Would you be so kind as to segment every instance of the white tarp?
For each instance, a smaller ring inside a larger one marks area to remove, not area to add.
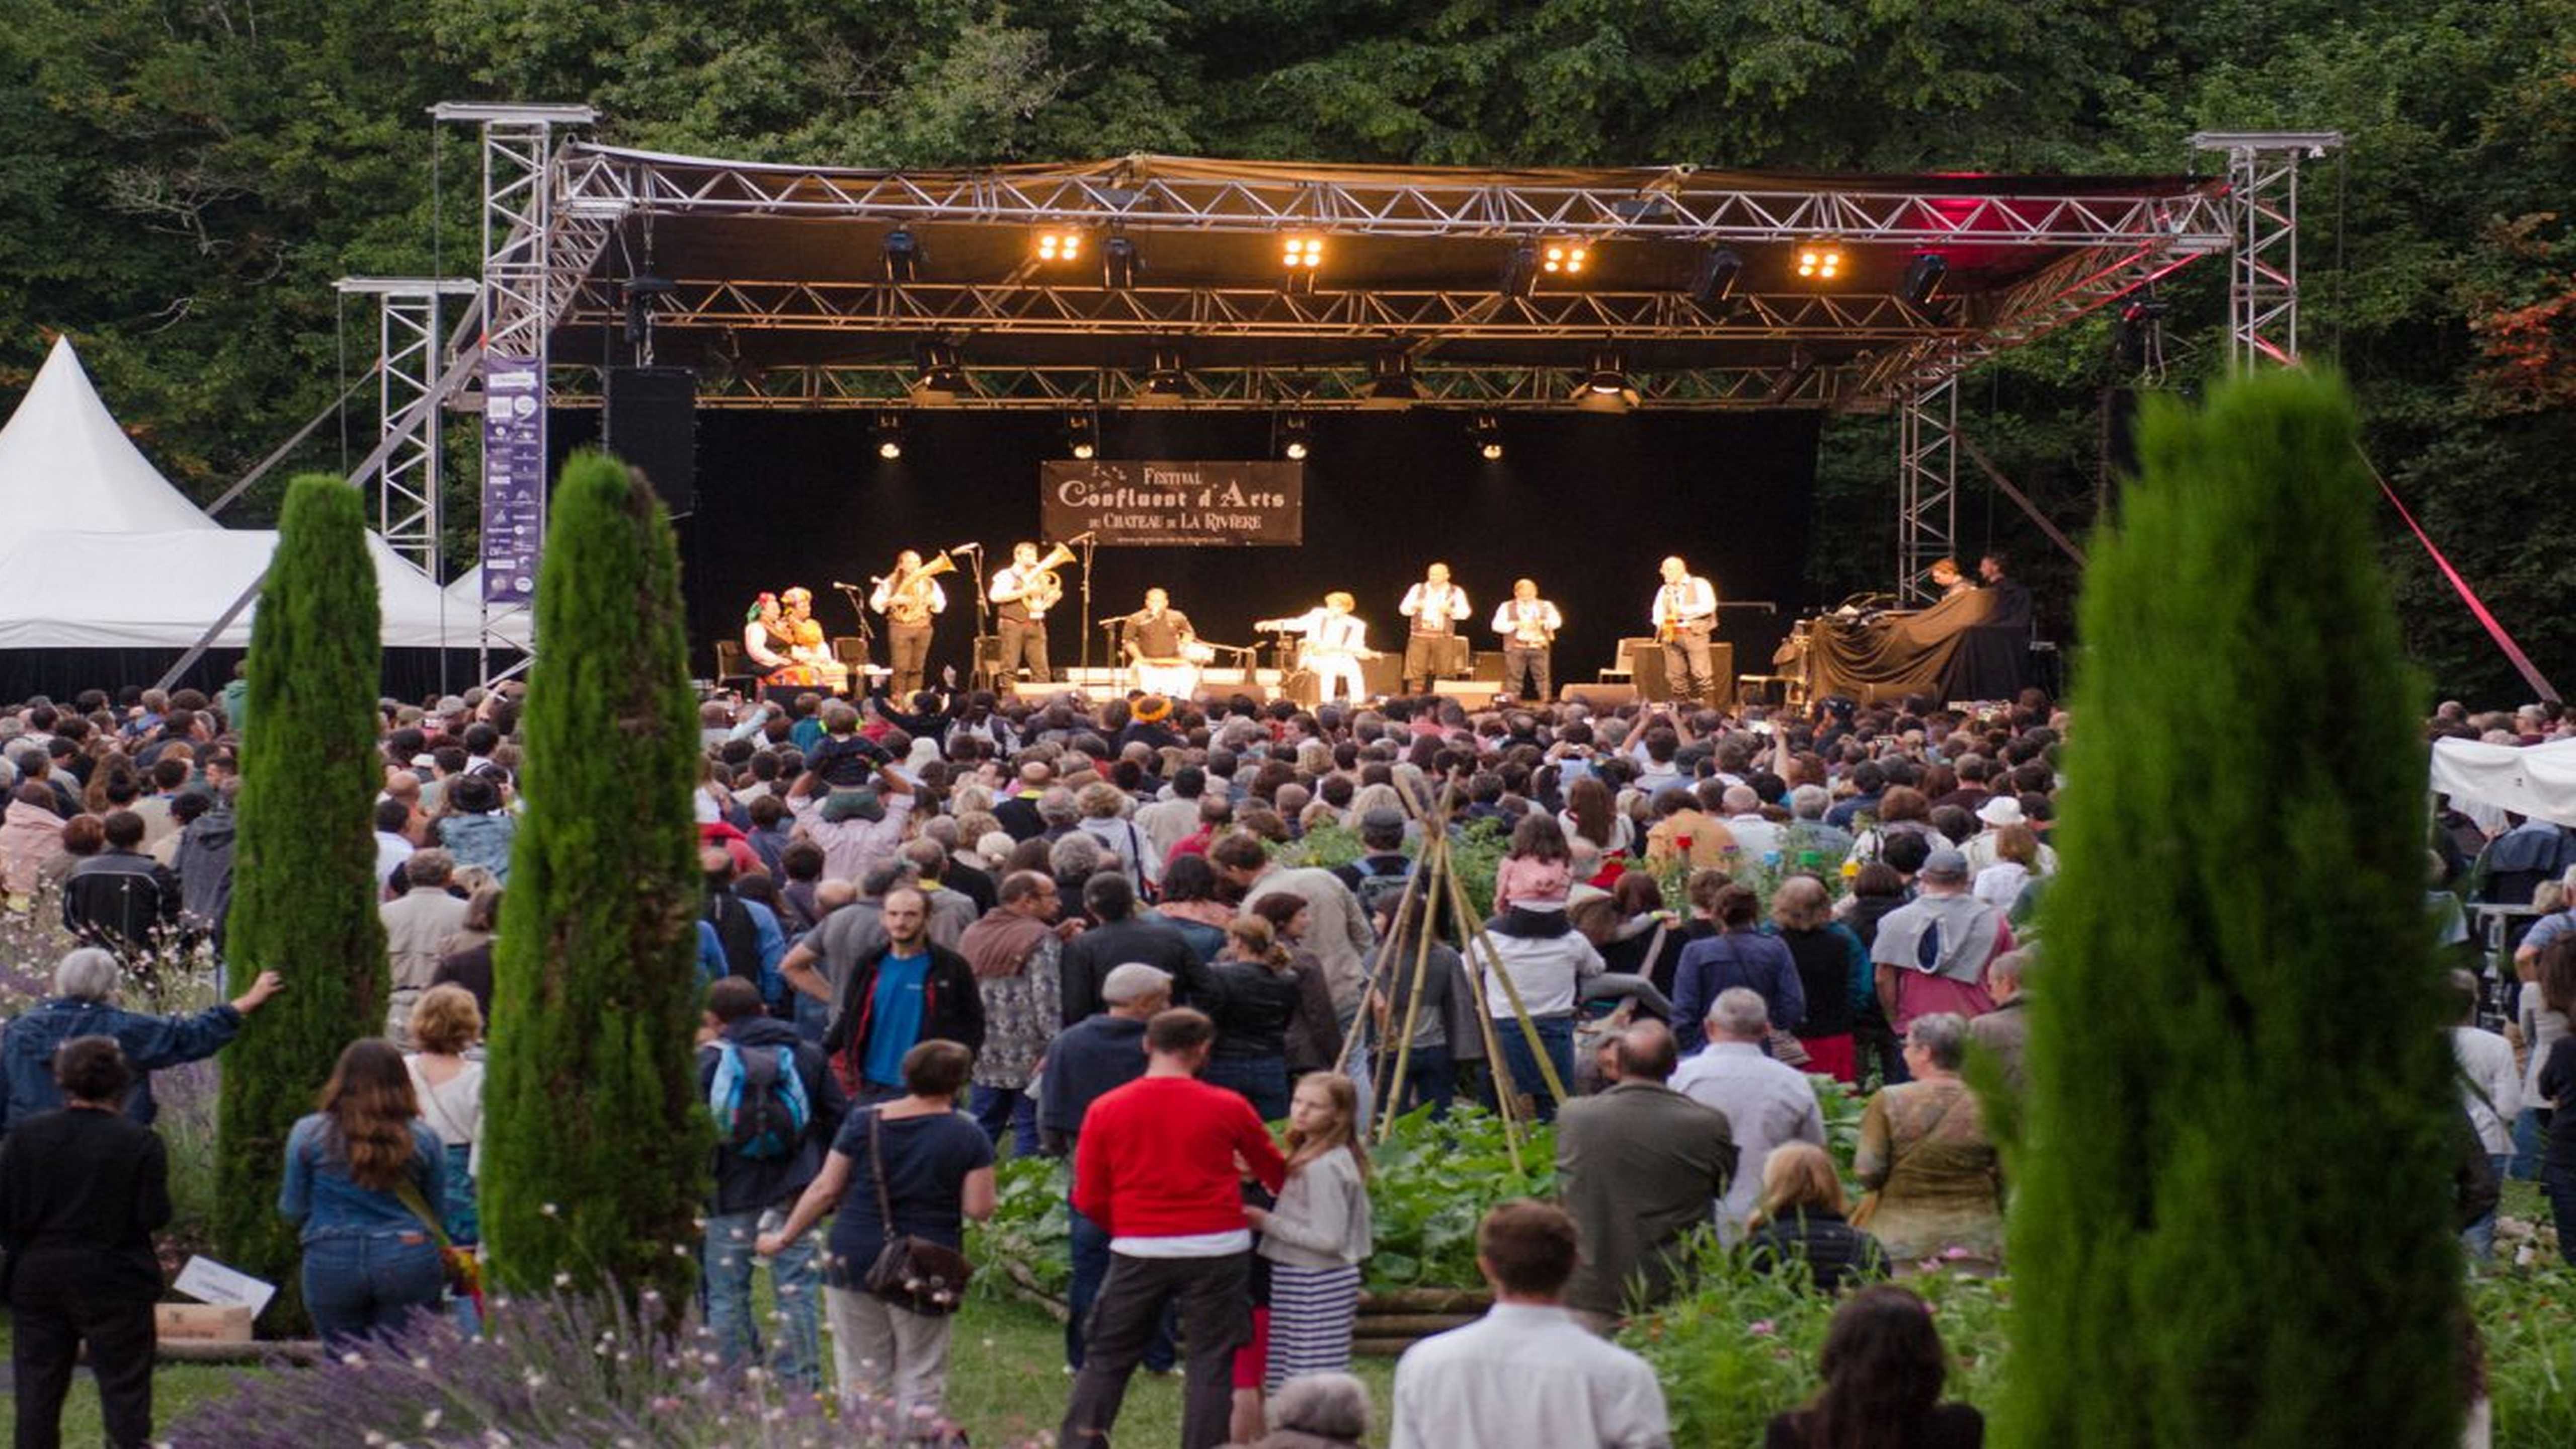
[[[0,542],[0,648],[185,648],[262,574],[277,543],[275,531],[218,529],[147,532],[39,531]],[[474,648],[477,616],[449,601],[435,583],[370,533],[367,544],[376,564],[384,646]],[[219,648],[247,648],[254,605],[212,642]]]
[[[219,525],[164,479],[134,445],[99,398],[67,338],[58,338],[47,360],[0,433],[0,545],[12,544],[30,532],[67,527],[120,534],[219,529]]]
[[[2458,801],[2467,801],[2576,827],[2576,739],[2525,747],[2444,738],[2433,742],[2429,787]]]
[[[478,562],[444,588],[451,619],[461,619],[470,646],[482,605],[483,566]],[[533,609],[526,607],[513,607],[505,610],[496,609],[492,619],[492,631],[496,645],[505,644],[525,652],[533,633]]]

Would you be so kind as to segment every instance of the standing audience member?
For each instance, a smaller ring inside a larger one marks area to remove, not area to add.
[[[435,848],[418,851],[404,862],[403,873],[409,888],[404,895],[377,906],[387,939],[391,987],[386,1034],[399,1045],[408,1045],[408,1025],[413,1005],[432,981],[451,940],[465,925],[469,903],[448,890],[456,862],[446,849]]]
[[[1553,1204],[1519,1199],[1499,1204],[1485,1215],[1477,1235],[1477,1266],[1494,1293],[1494,1305],[1478,1322],[1425,1339],[1406,1350],[1396,1366],[1392,1398],[1390,1449],[1444,1449],[1446,1445],[1544,1446],[1548,1449],[1668,1449],[1672,1442],[1663,1396],[1652,1369],[1642,1359],[1591,1334],[1562,1304],[1580,1257],[1575,1221]]]
[[[517,819],[501,809],[503,801],[498,777],[485,774],[464,774],[451,779],[445,792],[443,815],[437,822],[438,840],[458,866],[481,867],[499,883],[506,886]]]
[[[1756,895],[1745,887],[1729,885],[1718,893],[1712,911],[1719,933],[1690,943],[1682,953],[1672,994],[1675,1030],[1686,1054],[1696,1053],[1705,1041],[1700,1028],[1712,1003],[1723,991],[1737,987],[1752,989],[1765,1000],[1770,1026],[1785,1033],[1806,1018],[1807,1004],[1798,966],[1788,946],[1778,938],[1761,935],[1756,927],[1759,905]]]
[[[11,1309],[12,1373],[19,1449],[51,1449],[60,1443],[60,1418],[77,1362],[84,1348],[98,1386],[106,1442],[116,1449],[142,1449],[151,1436],[156,1303],[163,1282],[151,1235],[172,1218],[164,1144],[151,1130],[126,1119],[122,1107],[135,1075],[112,1037],[71,1037],[52,1057],[62,1107],[22,1119],[0,1147],[0,1289]]]
[[[769,1017],[755,985],[738,977],[725,977],[708,986],[697,1058],[698,1087],[714,1118],[713,1193],[701,1243],[704,1318],[724,1364],[737,1369],[762,1359],[761,1343],[753,1312],[754,1245],[761,1233],[779,1229],[798,1198],[819,1174],[849,1105],[818,1047],[805,1041],[789,1023]],[[774,1367],[786,1382],[811,1391],[820,1384],[820,1274],[810,1233],[789,1234],[769,1260],[780,1339]]]
[[[1667,1083],[1677,1067],[1674,1036],[1663,1024],[1649,1020],[1631,1024],[1615,1038],[1610,1060],[1617,1079],[1605,1092],[1566,1103],[1556,1136],[1559,1195],[1581,1230],[1584,1252],[1565,1299],[1594,1328],[1605,1330],[1631,1308],[1659,1303],[1679,1285],[1687,1265],[1690,1233],[1710,1221],[1712,1203],[1723,1194],[1737,1166],[1737,1149],[1726,1115],[1676,1092]]]
[[[488,1027],[494,987],[494,951],[503,893],[499,886],[486,886],[476,891],[468,904],[462,927],[449,940],[450,949],[441,958],[431,978],[431,987],[451,984],[461,987],[473,996],[479,1013]]]
[[[320,1097],[317,1111],[296,1121],[287,1140],[279,1212],[301,1232],[303,1294],[320,1339],[334,1348],[401,1329],[416,1314],[437,1309],[445,1279],[436,1236],[438,1205],[446,1199],[445,1152],[434,1130],[423,1120],[401,1052],[389,1041],[368,1037],[345,1047]]]
[[[1227,951],[1209,968],[1216,988],[1207,1012],[1217,1030],[1215,1044],[1200,1076],[1203,1082],[1240,1093],[1266,1123],[1286,1117],[1290,1103],[1285,1041],[1301,1007],[1298,983],[1290,953],[1278,945],[1269,922],[1259,915],[1246,915],[1229,927]]]
[[[465,1055],[482,1040],[483,1022],[470,994],[461,987],[450,985],[429,988],[415,1005],[409,1025],[415,1050],[404,1060],[422,1119],[440,1139],[445,1165],[445,1200],[436,1205],[449,1240],[460,1247],[480,1243],[475,1177],[481,1137],[485,1064]]]
[[[128,1117],[148,1128],[158,1115],[148,1073],[211,1057],[240,1032],[246,1018],[283,987],[276,972],[261,971],[250,988],[231,1001],[188,1016],[154,1016],[124,1010],[111,1002],[121,970],[116,956],[102,949],[83,946],[65,954],[54,969],[54,996],[24,1012],[0,1031],[0,1074],[5,1074],[5,1102],[0,1102],[0,1134],[34,1114],[63,1105],[52,1069],[54,1056],[61,1044],[76,1037],[105,1036],[117,1041],[135,1081],[123,1104]]]
[[[1288,953],[1291,972],[1298,989],[1299,1007],[1285,1038],[1285,1056],[1291,1078],[1335,1067],[1341,1044],[1330,988],[1317,957],[1303,945],[1313,914],[1311,906],[1293,893],[1282,892],[1262,897],[1251,905],[1251,912],[1271,924],[1276,944]]]
[[[1533,812],[1513,828],[1509,852],[1496,868],[1493,896],[1496,911],[1508,910],[1516,900],[1563,901],[1571,885],[1571,852],[1562,827],[1553,817]]]
[[[1984,1441],[1982,1416],[1973,1406],[1939,1399],[1947,1372],[1946,1355],[1927,1303],[1904,1288],[1882,1285],[1865,1289],[1836,1311],[1820,1355],[1821,1389],[1806,1407],[1778,1416],[1768,1425],[1764,1449],[1978,1449]]]
[[[2479,979],[2466,969],[2450,972],[2450,984],[2460,1019],[2446,1031],[2457,1068],[2459,1098],[2490,1159],[2499,1184],[2509,1170],[2512,1153],[2511,1127],[2520,1111],[2521,1075],[2512,1046],[2504,1037],[2476,1026],[2480,994]],[[2492,1255],[2496,1216],[2491,1208],[2464,1230],[2463,1242],[2473,1256],[2482,1260]]]
[[[64,881],[62,909],[65,926],[82,942],[106,949],[133,963],[146,961],[177,925],[181,898],[177,875],[141,851],[145,832],[144,820],[131,810],[119,809],[108,812],[101,823],[103,849],[73,865]]]
[[[1485,974],[1484,1007],[1504,1053],[1498,1068],[1508,1072],[1509,1090],[1531,1097],[1537,1121],[1554,1121],[1559,1106],[1518,1019],[1525,1011],[1558,1083],[1572,1091],[1574,1020],[1584,987],[1605,970],[1598,950],[1568,921],[1563,902],[1524,901],[1493,921],[1471,939],[1468,949]],[[1499,1071],[1495,1091],[1505,1089]]]
[[[1048,1052],[1038,1091],[1038,1121],[1042,1145],[1051,1155],[1075,1155],[1083,1122],[1092,1102],[1141,1075],[1146,1067],[1145,1036],[1149,1020],[1170,1006],[1170,976],[1148,965],[1129,963],[1112,969],[1101,986],[1105,1009],[1059,1034]],[[1068,1370],[1078,1371],[1082,1365],[1088,1316],[1111,1264],[1109,1234],[1068,1202],[1071,1273],[1065,1329]],[[1177,1358],[1168,1333],[1158,1327],[1143,1356],[1149,1372],[1169,1372]]]
[[[1994,1057],[2003,1084],[2017,1097],[2027,1091],[2026,1053],[2030,1026],[2025,981],[2037,948],[2033,947],[1999,954],[1987,967],[1987,984],[1996,1004],[1993,1010],[1968,1022],[1968,1032],[1974,1047]]]
[[[1288,890],[1302,897],[1314,911],[1304,942],[1315,954],[1331,987],[1337,1020],[1346,1023],[1358,1012],[1364,987],[1367,958],[1376,941],[1359,897],[1332,871],[1318,867],[1284,867],[1272,862],[1261,839],[1246,832],[1237,832],[1217,839],[1207,851],[1223,882],[1241,891],[1247,909],[1265,895]]]
[[[1170,923],[1137,912],[1134,889],[1123,875],[1105,871],[1088,879],[1081,888],[1083,909],[1097,924],[1067,943],[1062,951],[1060,1013],[1065,1027],[1085,1019],[1101,1010],[1100,984],[1114,967],[1131,962],[1149,965],[1171,976],[1174,1001],[1191,1005],[1205,995],[1206,972],[1199,955]]]
[[[1232,1397],[1231,1374],[1234,1352],[1251,1338],[1250,1291],[1251,1238],[1237,1181],[1243,1169],[1274,1193],[1284,1184],[1286,1163],[1259,1118],[1239,1095],[1196,1081],[1215,1037],[1215,1026],[1200,1012],[1175,1008],[1147,1024],[1149,1063],[1144,1076],[1097,1099],[1087,1113],[1075,1160],[1075,1206],[1110,1235],[1111,1265],[1088,1327],[1085,1362],[1074,1383],[1060,1435],[1064,1449],[1099,1449],[1109,1443],[1130,1377],[1168,1304],[1177,1303],[1188,1353],[1180,1449],[1210,1449],[1226,1440]]]
[[[970,964],[956,953],[931,942],[926,935],[927,905],[921,892],[907,887],[886,892],[880,908],[886,943],[861,959],[849,976],[822,1044],[846,1092],[861,1103],[903,1095],[902,1063],[915,1045],[934,1039],[958,1042],[970,1053],[981,1048],[985,1029],[980,990]]]
[[[1725,1115],[1737,1154],[1734,1175],[1718,1206],[1720,1234],[1730,1241],[1740,1234],[1758,1205],[1767,1158],[1776,1148],[1799,1142],[1821,1145],[1826,1141],[1820,1106],[1804,1072],[1765,1056],[1762,1045],[1768,1026],[1765,1003],[1757,993],[1737,986],[1719,994],[1706,1019],[1708,1048],[1682,1064],[1671,1079],[1672,1089]]]
[[[1877,995],[1892,1029],[1902,1037],[1916,1017],[1946,1012],[1969,1020],[1994,1009],[1985,981],[1985,966],[1996,955],[2013,948],[2013,939],[2002,912],[1969,894],[1966,859],[1957,850],[1933,850],[1918,873],[1918,898],[1888,913],[1878,924],[1872,949]]]
[[[838,1203],[830,1241],[827,1299],[840,1390],[889,1396],[906,1415],[942,1412],[953,1319],[879,1298],[864,1286],[868,1270],[891,1240],[907,1235],[962,1252],[963,1218],[989,1219],[996,1201],[991,1142],[955,1104],[971,1080],[972,1052],[955,1041],[927,1040],[909,1049],[901,1063],[904,1096],[849,1113],[824,1165],[778,1230],[761,1235],[755,1247],[762,1256],[777,1258]]]
[[[1247,1208],[1247,1216],[1262,1236],[1258,1253],[1271,1264],[1269,1353],[1263,1388],[1275,1395],[1291,1377],[1348,1370],[1363,1263],[1373,1248],[1365,1150],[1360,1137],[1355,1084],[1347,1075],[1319,1071],[1304,1076],[1295,1087],[1289,1111],[1287,1180],[1272,1209]]]
[[[1805,1010],[1802,1018],[1790,1028],[1809,1057],[1804,1070],[1829,1075],[1846,1084],[1857,1083],[1855,1035],[1863,1009],[1873,996],[1874,977],[1866,948],[1849,928],[1832,919],[1830,899],[1822,881],[1802,872],[1785,877],[1775,890],[1771,912],[1781,942],[1788,948],[1799,977]]]
[[[2540,1180],[2548,1199],[2562,1252],[2571,1264],[2576,1264],[2576,1035],[2562,1035],[2552,1044],[2537,1079],[2538,1097],[2551,1108]],[[2576,1005],[2562,1000],[2555,1004],[2563,1011]],[[2564,952],[2568,945],[2561,943],[2549,949]]]
[[[1965,1272],[2000,1267],[2003,1245],[2000,1159],[1984,1128],[1980,1102],[1959,1076],[1967,1039],[1967,1023],[1952,1013],[1938,1013],[1917,1019],[1908,1029],[1905,1053],[1911,1081],[1883,1088],[1867,1104],[1854,1163],[1855,1175],[1874,1198],[1864,1224],[1901,1266],[1938,1258]]]
[[[1761,1272],[1779,1272],[1793,1262],[1805,1264],[1814,1290],[1830,1295],[1854,1280],[1886,1277],[1888,1267],[1885,1251],[1873,1236],[1850,1225],[1841,1177],[1828,1151],[1814,1143],[1798,1142],[1777,1146],[1762,1164],[1760,1202],[1745,1240],[1747,1262]]]
[[[1053,924],[1059,902],[1057,883],[1041,871],[1011,873],[999,886],[1000,905],[965,929],[957,946],[976,976],[987,1035],[974,1067],[973,1113],[998,1152],[1006,1132],[1012,1134],[1014,1156],[1036,1156],[1040,1149],[1036,1102],[1029,1089],[1060,1023],[1060,938]]]

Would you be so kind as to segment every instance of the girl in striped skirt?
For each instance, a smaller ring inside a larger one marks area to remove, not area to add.
[[[1270,1343],[1264,1382],[1269,1392],[1298,1375],[1347,1370],[1364,1260],[1373,1248],[1365,1150],[1358,1136],[1356,1089],[1347,1074],[1314,1071],[1297,1081],[1289,1114],[1289,1175],[1273,1209],[1246,1211],[1263,1235],[1259,1251],[1271,1265]]]

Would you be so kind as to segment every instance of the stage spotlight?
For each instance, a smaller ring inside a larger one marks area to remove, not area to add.
[[[1916,254],[1908,263],[1902,277],[1901,294],[1908,303],[1918,308],[1926,307],[1940,291],[1949,268],[1945,257],[1937,253]]]
[[[1154,352],[1151,367],[1141,388],[1132,397],[1133,404],[1140,406],[1156,406],[1178,404],[1188,396],[1189,388],[1182,356],[1177,348],[1159,346]]]
[[[1474,421],[1471,432],[1481,457],[1486,461],[1499,461],[1504,455],[1504,446],[1497,418],[1491,415],[1479,415]]]
[[[1744,265],[1742,257],[1731,249],[1720,246],[1713,248],[1702,257],[1695,272],[1689,295],[1700,305],[1709,305],[1729,296]]]
[[[1376,354],[1372,359],[1372,378],[1359,389],[1364,406],[1379,408],[1402,408],[1410,405],[1421,396],[1413,372],[1413,359],[1409,352],[1394,350]]]
[[[1624,392],[1628,385],[1623,361],[1615,351],[1599,350],[1593,353],[1585,385],[1586,390],[1595,394],[1614,395]]]
[[[878,455],[882,460],[893,461],[903,457],[903,420],[899,414],[883,413],[878,416],[876,430]]]
[[[1837,244],[1826,242],[1813,242],[1801,246],[1795,255],[1796,275],[1803,281],[1831,282],[1838,279],[1843,267],[1843,254]]]
[[[919,373],[910,390],[916,398],[926,401],[951,401],[971,390],[964,373],[961,353],[954,344],[939,341],[921,343],[916,350]]]
[[[1546,274],[1571,279],[1581,274],[1588,264],[1588,244],[1580,241],[1549,242],[1541,252],[1541,269]]]
[[[1112,289],[1128,289],[1133,287],[1141,270],[1141,260],[1135,243],[1123,234],[1112,234],[1104,243],[1102,253],[1105,285]]]
[[[1535,243],[1522,242],[1514,245],[1507,254],[1504,268],[1497,289],[1500,295],[1511,297],[1527,297],[1533,288],[1538,264],[1538,251]]]
[[[910,283],[916,280],[921,259],[921,248],[917,238],[906,228],[898,227],[886,235],[883,242],[883,251],[888,281],[898,284]]]
[[[1310,272],[1320,267],[1323,250],[1323,239],[1318,236],[1288,235],[1283,240],[1283,263],[1292,273],[1301,270]]]
[[[1291,461],[1303,461],[1308,457],[1310,436],[1308,420],[1303,414],[1289,413],[1281,416],[1277,424],[1283,457]]]
[[[1043,264],[1073,263],[1079,261],[1084,249],[1084,236],[1078,230],[1048,230],[1038,233],[1034,247],[1035,260]]]
[[[1093,420],[1088,413],[1073,413],[1066,416],[1065,425],[1068,449],[1072,459],[1088,461],[1097,456],[1096,431]]]

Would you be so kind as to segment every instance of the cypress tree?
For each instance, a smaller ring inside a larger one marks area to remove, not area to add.
[[[2372,538],[2373,486],[2356,449],[2356,418],[2339,382],[2284,370],[2224,384],[2201,413],[2161,404],[2141,426],[2143,471],[2088,566],[2059,851],[2032,1011],[2028,1140],[2014,1160],[2015,1345],[2001,1441],[2022,1446],[2456,1445],[2465,1401],[2460,1365],[2461,1263],[2448,1215],[2457,1099],[2422,892],[2425,807],[2417,696]]]
[[[536,601],[538,650],[524,715],[526,813],[518,829],[496,951],[495,1003],[485,1122],[482,1222],[499,1280],[529,1289],[567,1273],[584,1286],[661,1291],[664,1313],[675,1312],[689,1287],[692,1259],[673,1250],[695,1242],[708,1153],[708,1128],[697,1096],[693,1041],[698,999],[694,927],[701,891],[691,799],[699,750],[685,664],[686,645],[674,542],[662,507],[640,477],[605,455],[579,454],[566,466],[556,491]]]
[[[382,783],[375,705],[381,666],[379,600],[360,494],[340,479],[315,473],[292,480],[279,523],[279,539],[253,621],[246,688],[262,729],[242,751],[234,888],[227,923],[227,967],[236,991],[263,968],[279,971],[286,987],[222,1055],[215,1248],[226,1262],[282,1288],[265,1317],[272,1330],[291,1331],[302,1325],[296,1232],[275,1212],[284,1140],[295,1118],[310,1111],[342,1047],[382,1028],[388,983],[385,940],[377,909],[371,810]]]

